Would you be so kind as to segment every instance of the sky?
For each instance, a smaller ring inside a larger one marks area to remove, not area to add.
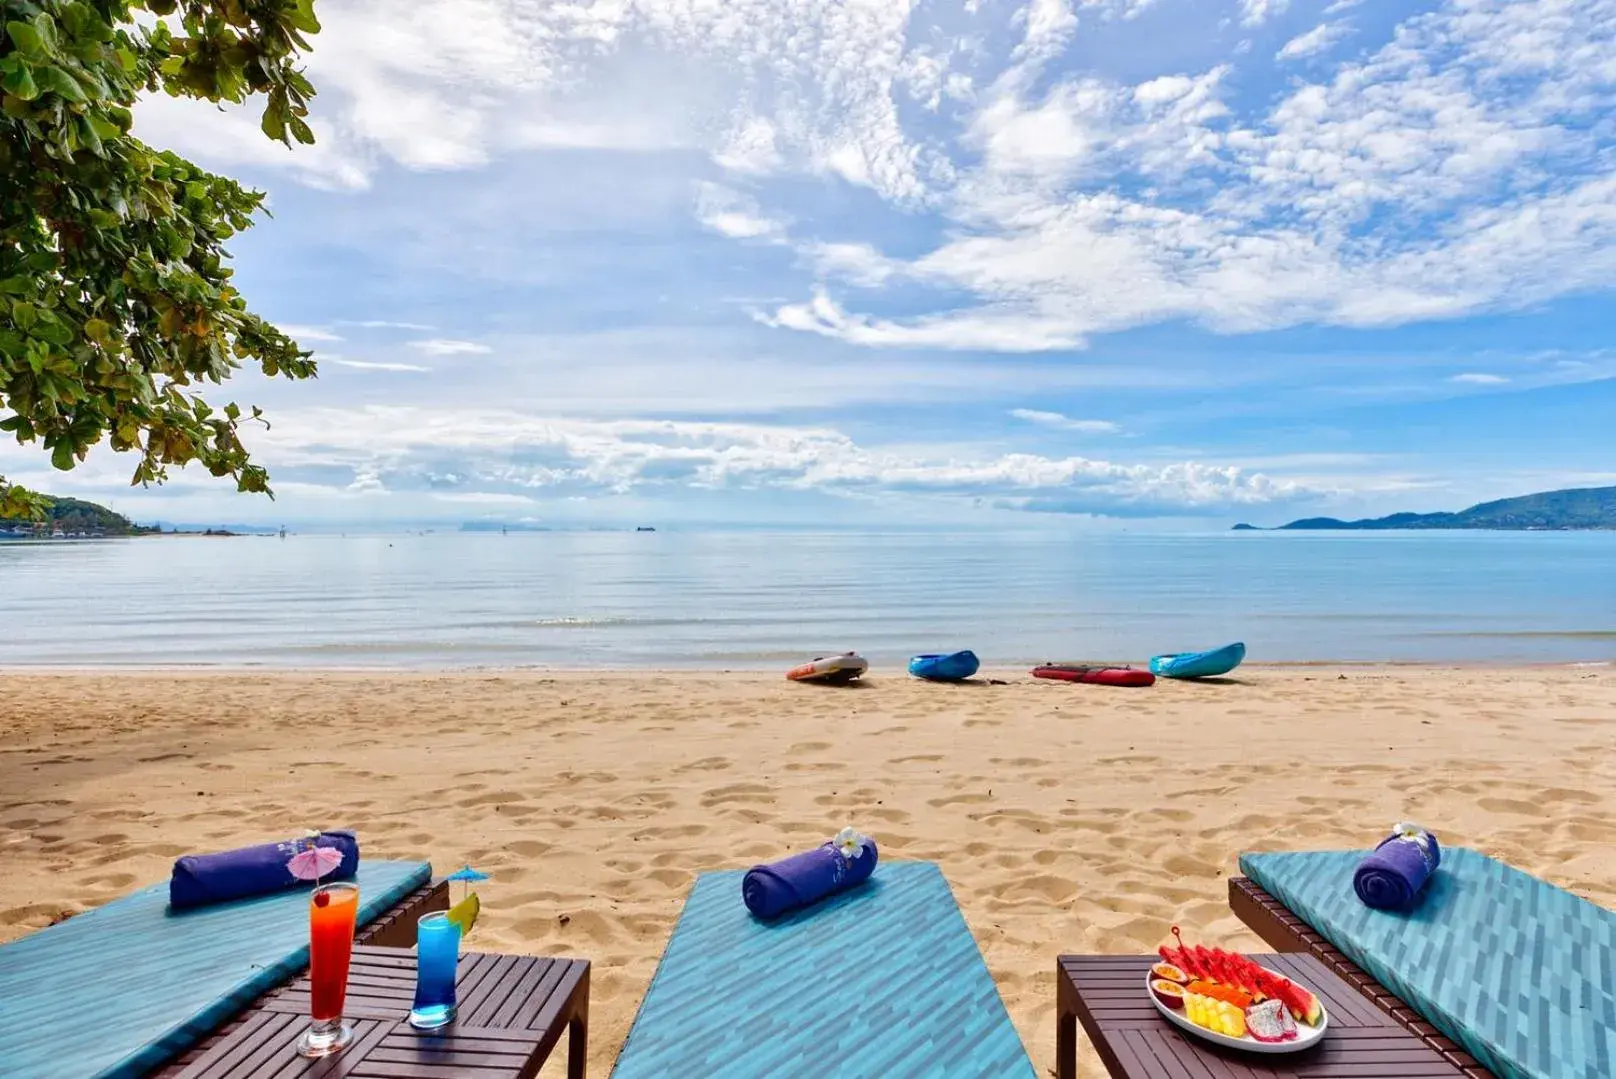
[[[317,382],[238,377],[214,396],[265,406],[272,428],[247,434],[278,495],[273,503],[192,470],[160,490],[129,490],[131,462],[100,452],[72,473],[52,473],[41,453],[0,448],[0,472],[41,489],[105,500],[139,520],[329,525],[495,520],[543,525],[746,524],[1131,527],[1144,520],[1194,527],[1443,509],[1535,490],[1616,482],[1616,0],[572,0],[319,0],[323,29],[308,60],[318,145],[289,150],[260,136],[256,114],[157,97],[138,109],[136,134],[267,191],[273,215],[231,244],[248,301],[318,356]]]

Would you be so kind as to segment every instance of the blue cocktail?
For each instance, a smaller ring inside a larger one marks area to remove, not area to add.
[[[409,1016],[410,1025],[420,1029],[436,1029],[454,1020],[456,1012],[455,984],[461,933],[460,925],[450,921],[443,911],[422,916],[418,921],[417,955],[418,976],[414,1003]]]

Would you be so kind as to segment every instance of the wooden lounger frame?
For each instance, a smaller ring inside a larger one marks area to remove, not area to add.
[[[1263,888],[1247,877],[1231,877],[1228,886],[1230,906],[1234,914],[1269,945],[1280,952],[1304,952],[1315,956],[1404,1027],[1440,1052],[1473,1079],[1494,1079],[1493,1073],[1482,1066],[1461,1047],[1424,1020],[1417,1012],[1354,963]]]

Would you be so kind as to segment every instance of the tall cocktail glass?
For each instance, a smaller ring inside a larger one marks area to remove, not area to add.
[[[298,1053],[308,1057],[319,1057],[338,1052],[353,1039],[353,1028],[343,1022],[343,1012],[354,938],[359,894],[357,886],[350,883],[333,883],[316,888],[310,899],[310,948],[311,1024],[297,1043]]]
[[[423,915],[418,921],[417,942],[418,977],[414,1003],[409,1016],[411,1025],[421,1029],[436,1029],[453,1021],[456,1013],[455,983],[462,929],[442,911]]]

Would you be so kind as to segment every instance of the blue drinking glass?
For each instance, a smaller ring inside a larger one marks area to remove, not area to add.
[[[453,1021],[456,1014],[455,984],[461,933],[459,925],[449,920],[445,912],[435,912],[421,917],[418,922],[417,949],[417,983],[414,1003],[409,1016],[409,1023],[419,1029],[437,1029]]]

